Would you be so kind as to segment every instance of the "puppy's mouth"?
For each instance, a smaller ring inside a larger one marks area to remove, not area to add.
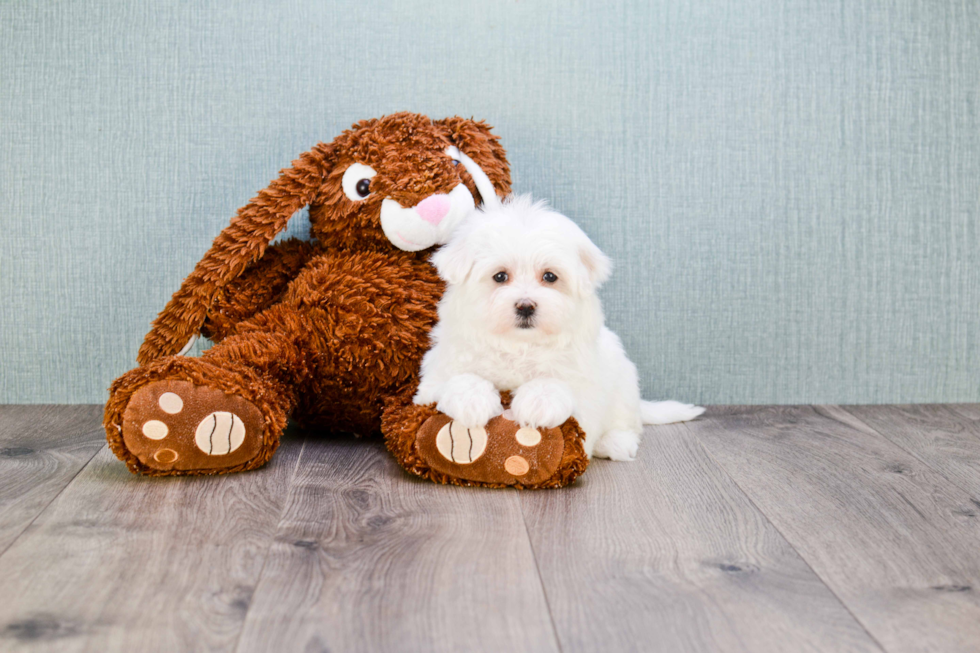
[[[516,324],[517,328],[522,329],[531,329],[535,326],[533,317],[518,317]]]

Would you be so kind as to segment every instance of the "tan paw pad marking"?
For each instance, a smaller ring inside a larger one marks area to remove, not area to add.
[[[518,443],[527,447],[533,447],[538,445],[541,441],[542,437],[540,433],[537,429],[527,427],[523,427],[516,432],[515,437]]]
[[[165,392],[159,397],[158,404],[163,411],[171,415],[180,413],[183,408],[183,401],[180,396],[172,392]]]
[[[479,427],[467,429],[455,424],[455,422],[449,422],[443,426],[436,436],[436,447],[440,454],[446,459],[459,464],[469,464],[480,458],[486,450],[487,442],[487,434],[485,429]]]
[[[514,476],[523,476],[529,471],[530,466],[527,460],[520,456],[515,455],[507,458],[504,464],[505,470],[510,474]]]
[[[244,441],[246,432],[245,426],[241,419],[233,413],[225,411],[216,411],[205,417],[198,425],[195,435],[195,443],[200,450],[209,455],[224,455],[232,452],[239,448]]]
[[[177,460],[179,456],[176,451],[169,449],[160,449],[152,456],[156,461],[165,464],[173,463]]]
[[[150,439],[157,440],[163,439],[169,434],[169,429],[166,424],[158,420],[149,420],[143,424],[142,429],[143,435]]]

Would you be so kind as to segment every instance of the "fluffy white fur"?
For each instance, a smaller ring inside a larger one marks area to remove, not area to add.
[[[527,197],[511,197],[501,205],[474,212],[431,259],[448,286],[439,308],[439,322],[432,332],[432,347],[422,361],[420,386],[414,400],[418,404],[436,403],[439,410],[466,426],[480,426],[503,412],[498,391],[513,391],[512,418],[525,426],[555,427],[574,415],[586,433],[585,453],[615,460],[632,460],[636,455],[643,423],[658,424],[689,420],[703,413],[703,408],[672,401],[654,403],[641,401],[636,368],[626,355],[618,337],[604,325],[604,316],[595,290],[610,276],[611,262],[572,220]]]

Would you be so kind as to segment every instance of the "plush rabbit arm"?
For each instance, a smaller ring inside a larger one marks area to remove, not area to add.
[[[292,238],[269,246],[263,255],[241,275],[220,289],[213,299],[210,308],[199,334],[217,343],[235,333],[239,325],[269,307],[280,299],[289,286],[319,249],[313,242]]]
[[[334,156],[333,145],[321,143],[298,159],[265,189],[242,208],[215,240],[210,248],[155,320],[139,351],[138,362],[144,365],[160,357],[180,353],[198,334],[217,293],[240,275],[264,254],[273,238],[284,229],[292,215],[316,199]]]

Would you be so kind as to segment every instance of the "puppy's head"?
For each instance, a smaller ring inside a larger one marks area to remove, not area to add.
[[[526,196],[509,198],[499,207],[473,213],[431,260],[448,286],[441,319],[466,322],[468,327],[523,340],[534,340],[572,332],[602,317],[595,291],[609,277],[611,262],[573,221]]]

